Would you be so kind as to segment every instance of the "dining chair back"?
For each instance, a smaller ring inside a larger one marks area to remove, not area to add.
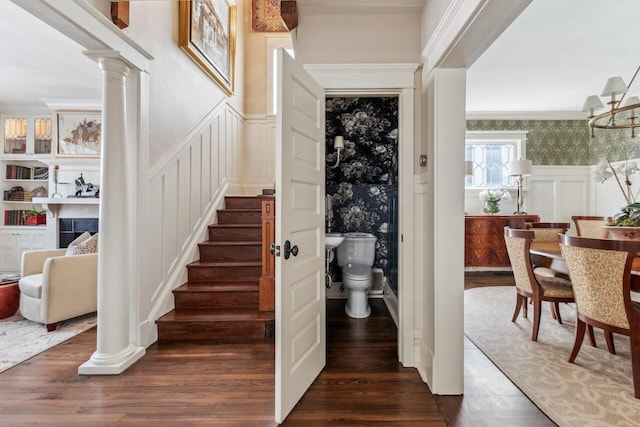
[[[533,240],[542,241],[557,241],[557,234],[565,234],[570,228],[571,223],[561,222],[527,222],[524,227],[533,231],[535,236]]]
[[[573,302],[573,293],[570,280],[560,277],[548,277],[536,274],[531,262],[530,251],[531,242],[534,238],[533,230],[515,229],[505,226],[504,237],[516,284],[516,305],[512,319],[514,323],[523,308],[523,316],[527,318],[527,311],[528,299],[530,298],[533,305],[534,315],[532,331],[532,341],[537,341],[541,314],[541,301],[550,301],[553,315],[562,324],[559,308],[559,302]]]
[[[612,217],[598,216],[572,216],[572,220],[576,227],[576,232],[577,236],[591,238],[607,238],[608,232],[602,227],[612,220]]]
[[[610,352],[613,348],[612,332],[630,337],[634,393],[636,398],[640,398],[640,304],[632,301],[630,291],[632,262],[640,250],[640,242],[619,240],[594,239],[562,235],[560,241],[562,255],[569,271],[574,291],[577,315],[574,344],[569,360],[570,364],[574,362],[579,352],[584,337],[585,327],[590,326],[604,329],[607,337],[611,340]]]

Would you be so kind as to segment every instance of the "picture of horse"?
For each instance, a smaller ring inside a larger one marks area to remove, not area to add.
[[[57,117],[58,143],[57,154],[61,156],[99,156],[101,147],[101,116],[100,112],[93,111],[91,112],[57,112]]]

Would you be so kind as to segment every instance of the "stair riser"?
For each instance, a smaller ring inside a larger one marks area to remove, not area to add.
[[[261,200],[255,197],[225,197],[225,207],[229,209],[261,209]]]
[[[217,212],[218,224],[261,224],[261,211],[252,211],[240,212],[220,210]]]
[[[252,261],[261,262],[261,245],[244,245],[240,246],[234,245],[218,245],[214,246],[203,244],[199,245],[200,261]]]
[[[250,267],[242,266],[241,267],[235,266],[224,267],[218,266],[214,267],[188,266],[188,282],[237,282],[242,281],[247,282],[254,281],[258,281],[261,275],[261,266]]]
[[[174,292],[175,309],[212,309],[229,307],[238,308],[259,308],[259,295],[257,291],[249,292],[241,292],[237,291],[219,292]]]
[[[158,333],[160,341],[175,340],[215,340],[219,342],[247,342],[268,339],[273,339],[269,336],[270,325],[262,321],[245,321],[241,322],[237,321],[221,322],[188,322],[188,326],[183,322],[176,322],[169,321],[158,323]]]
[[[214,227],[209,227],[209,240],[214,241],[258,241],[262,238],[261,234],[262,232],[261,228],[254,227],[240,228],[221,228],[213,226]]]

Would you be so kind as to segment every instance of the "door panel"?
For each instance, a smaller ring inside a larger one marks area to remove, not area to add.
[[[324,91],[285,51],[279,50],[278,55],[279,67],[278,88],[279,92],[276,146],[276,244],[280,246],[281,255],[276,258],[276,376],[275,417],[277,422],[283,421],[326,364],[325,299],[324,276],[324,167],[324,130],[325,120]],[[284,255],[286,240],[297,249],[297,254],[292,252],[287,260]]]

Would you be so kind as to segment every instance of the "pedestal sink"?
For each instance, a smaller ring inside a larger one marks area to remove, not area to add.
[[[344,240],[344,236],[340,233],[326,233],[325,236],[325,249],[333,249],[339,246]]]
[[[332,280],[329,269],[329,265],[333,258],[333,250],[339,246],[345,239],[342,233],[325,233],[325,250],[326,254],[325,283],[326,287],[329,288],[332,286]]]

